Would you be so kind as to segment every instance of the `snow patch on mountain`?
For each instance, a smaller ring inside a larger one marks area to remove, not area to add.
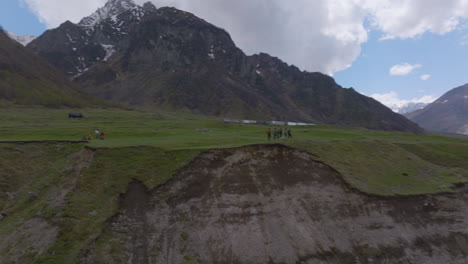
[[[124,12],[133,8],[137,7],[133,0],[111,0],[106,3],[104,7],[98,9],[96,12],[89,16],[82,19],[78,24],[83,27],[91,28],[102,21],[106,19],[111,17],[116,16]]]
[[[106,52],[106,54],[104,58],[103,57],[103,61],[106,61],[114,54],[115,50],[113,45],[108,45],[102,44],[101,46],[103,47]]]
[[[8,36],[12,39],[18,42],[24,46],[25,46],[38,37],[31,35],[18,35],[14,33],[11,32],[7,32]]]
[[[208,57],[213,60],[215,59],[214,47],[215,46],[211,45],[210,50],[208,54]]]

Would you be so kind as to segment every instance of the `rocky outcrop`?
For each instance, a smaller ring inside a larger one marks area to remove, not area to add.
[[[81,263],[102,263],[102,258],[117,263],[319,263],[466,263],[468,259],[468,189],[463,187],[452,194],[426,195],[402,197],[385,197],[371,196],[349,187],[334,169],[313,159],[310,154],[279,145],[268,145],[209,151],[198,157],[165,184],[150,191],[137,181],[130,184],[127,194],[121,197],[120,212],[111,220],[100,239],[112,237],[111,247],[97,248],[92,245],[82,254]]]
[[[109,0],[104,6],[100,8],[94,13],[89,16],[82,19],[78,24],[79,26],[91,28],[89,29],[92,30],[97,23],[98,24],[104,20],[112,17],[117,16],[129,10],[138,7],[132,0]]]

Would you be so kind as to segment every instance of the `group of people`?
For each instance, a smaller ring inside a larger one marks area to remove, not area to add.
[[[278,128],[280,129],[275,128],[274,127],[273,132],[269,127],[266,132],[268,141],[269,140],[271,140],[272,133],[273,135],[273,140],[280,139],[292,138],[292,136],[291,129],[289,128],[283,130],[283,128]]]
[[[97,128],[94,132],[95,134],[95,138],[98,139],[103,140],[105,139],[105,135],[103,131],[101,131],[98,129]],[[89,135],[84,138],[84,139],[89,141],[94,139],[93,138],[93,137],[90,133]]]

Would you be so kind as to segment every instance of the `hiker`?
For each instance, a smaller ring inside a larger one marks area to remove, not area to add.
[[[271,140],[271,130],[269,127],[266,132],[267,135],[267,139],[270,140]]]
[[[95,137],[98,138],[100,134],[100,133],[99,129],[96,129],[95,132]]]
[[[292,135],[291,130],[292,129],[288,128],[287,133],[287,138],[292,138]]]
[[[89,141],[93,139],[93,137],[89,134],[87,137],[88,142]]]
[[[283,130],[284,129],[280,128],[279,133],[279,138],[282,138],[283,136]]]
[[[101,132],[99,135],[100,140],[104,140],[104,132]]]
[[[273,134],[275,141],[277,139],[278,135],[278,133],[277,128],[274,128]]]

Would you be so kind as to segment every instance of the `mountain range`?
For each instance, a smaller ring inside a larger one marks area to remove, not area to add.
[[[277,58],[264,53],[248,56],[236,46],[227,32],[190,13],[173,8],[164,7],[159,9],[149,2],[141,6],[137,5],[131,0],[111,0],[101,8],[76,24],[67,21],[55,29],[48,30],[26,46],[31,49],[76,82],[89,94],[109,101],[132,106],[150,106],[169,110],[186,111],[200,114],[255,119],[278,119],[350,126],[359,126],[373,129],[406,131],[418,133],[422,131],[417,125],[392,111],[373,99],[362,95],[351,89],[344,89],[326,74],[301,71],[297,67],[288,65]]]
[[[422,109],[408,114],[406,116],[413,121],[417,123],[424,128],[432,131],[453,133],[468,134],[468,84],[452,89],[434,102]]]

